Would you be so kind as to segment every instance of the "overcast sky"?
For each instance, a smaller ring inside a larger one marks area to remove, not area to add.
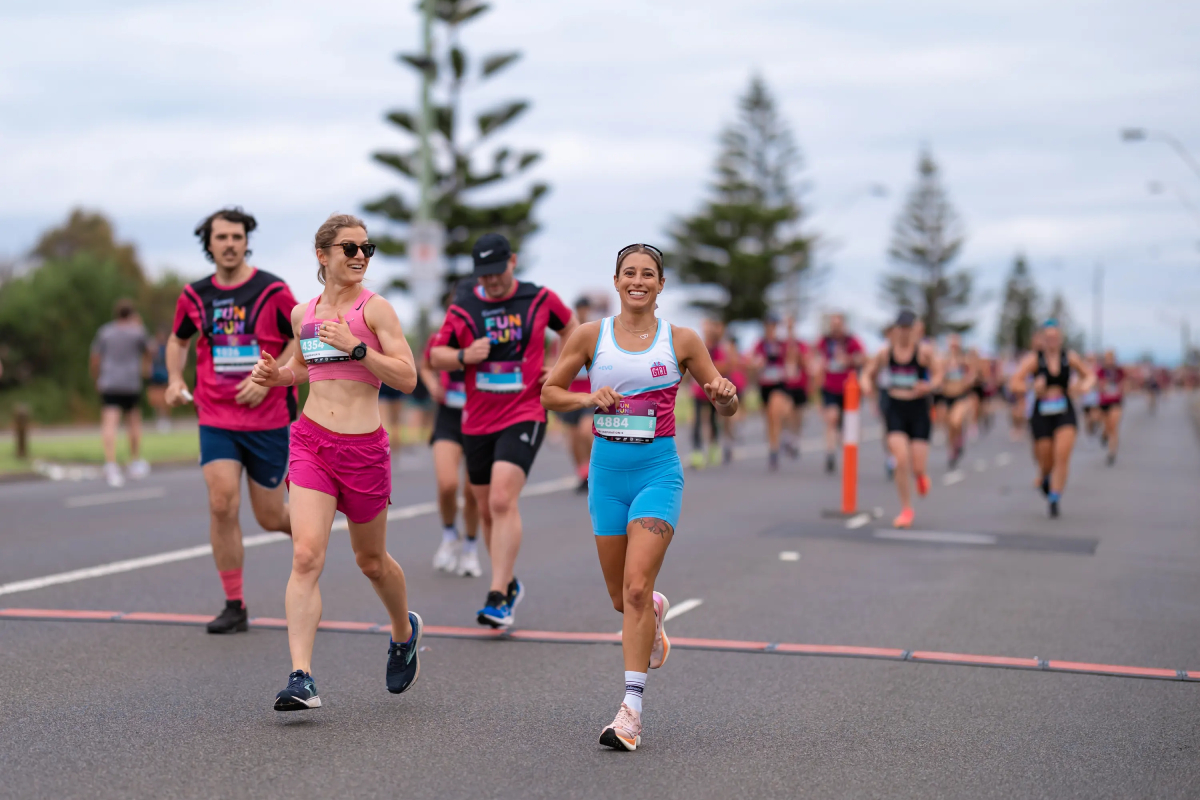
[[[614,251],[632,241],[662,242],[671,216],[691,212],[705,195],[720,126],[734,117],[735,99],[756,71],[767,79],[804,152],[811,229],[831,243],[820,256],[831,272],[817,299],[822,307],[845,307],[864,330],[887,317],[876,289],[893,220],[913,179],[919,146],[931,146],[969,235],[960,263],[977,271],[979,288],[997,291],[1015,253],[1025,252],[1044,290],[1063,290],[1078,321],[1092,323],[1092,270],[1104,266],[1104,339],[1129,357],[1151,348],[1162,358],[1178,358],[1180,321],[1189,314],[1200,340],[1200,222],[1173,193],[1177,190],[1200,206],[1200,179],[1163,143],[1122,144],[1118,130],[1133,124],[1171,132],[1200,156],[1200,4],[1173,0],[968,3],[768,0],[502,0],[464,33],[470,55],[520,48],[524,60],[474,95],[472,108],[509,98],[530,98],[533,109],[504,136],[507,143],[546,154],[536,176],[553,186],[539,213],[545,231],[527,244],[528,278],[555,287],[568,301],[582,289],[609,284]],[[301,299],[317,292],[310,237],[328,212],[359,210],[363,202],[400,185],[368,155],[404,144],[382,113],[414,102],[417,83],[393,55],[417,47],[417,21],[413,1],[145,2],[5,3],[0,18],[0,255],[18,256],[76,204],[106,212],[151,268],[199,276],[207,269],[190,230],[218,205],[240,204],[260,218],[252,262],[287,278]],[[980,304],[978,338],[990,342],[995,304]],[[679,293],[669,290],[663,312],[686,322]],[[378,258],[373,277],[403,268]],[[866,192],[876,182],[890,189],[885,199]],[[1152,179],[1164,184],[1165,193],[1148,192]]]

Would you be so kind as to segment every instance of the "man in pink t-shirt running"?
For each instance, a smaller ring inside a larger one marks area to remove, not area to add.
[[[248,236],[256,228],[255,218],[236,207],[213,212],[194,231],[216,272],[185,287],[178,300],[172,333],[165,348],[169,379],[164,401],[174,407],[192,400],[183,376],[190,339],[198,333],[195,402],[199,418],[200,460],[209,495],[211,544],[226,598],[225,610],[208,624],[208,633],[222,634],[248,631],[248,616],[243,594],[243,547],[239,516],[242,471],[247,472],[249,495],[256,520],[265,530],[290,533],[290,520],[283,492],[288,465],[289,425],[296,417],[296,397],[292,387],[267,388],[250,381],[250,373],[264,350],[283,364],[290,358],[294,347],[290,315],[297,302],[286,284],[276,276],[248,265]]]
[[[467,397],[462,416],[463,447],[471,490],[475,493],[491,562],[491,584],[485,606],[475,615],[478,623],[504,629],[513,623],[513,610],[523,595],[524,586],[513,574],[523,532],[517,501],[545,433],[546,413],[540,398],[545,375],[545,330],[556,331],[565,342],[578,325],[576,316],[551,289],[515,279],[516,256],[504,235],[491,233],[480,236],[473,248],[474,275],[479,283],[458,293],[447,312],[442,328],[435,334],[428,358],[435,370],[464,370]]]
[[[844,386],[850,373],[862,367],[866,360],[867,354],[858,339],[846,331],[844,314],[834,313],[828,318],[828,333],[817,343],[816,352],[819,366],[817,371],[822,375],[821,390],[823,414],[825,422],[826,472],[833,473],[836,467],[835,453],[839,442],[842,417],[844,409]]]

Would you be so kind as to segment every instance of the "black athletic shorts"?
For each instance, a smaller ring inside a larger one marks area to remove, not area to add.
[[[1068,398],[1067,409],[1064,413],[1046,416],[1038,412],[1036,402],[1034,412],[1030,419],[1030,423],[1032,435],[1035,440],[1052,438],[1059,428],[1068,426],[1077,428],[1077,419],[1073,404]]]
[[[567,412],[555,412],[558,418],[566,425],[572,427],[576,427],[586,414],[589,418],[593,415],[595,408],[591,406]]]
[[[493,464],[500,460],[518,465],[527,476],[545,435],[545,423],[541,421],[523,421],[491,433],[478,435],[466,435],[462,437],[469,482],[474,485],[490,485]]]
[[[903,433],[913,440],[929,441],[931,430],[930,403],[927,397],[902,400],[889,397],[883,407],[887,433]]]
[[[776,391],[787,392],[786,386],[780,384],[774,384],[770,385],[760,385],[758,386],[762,408],[766,408],[769,403],[770,395]]]
[[[821,389],[822,407],[836,406],[840,410],[844,410],[844,394],[832,392],[823,388]]]
[[[128,412],[139,406],[140,400],[140,393],[102,393],[101,397],[103,406],[108,407],[118,407],[123,412]]]
[[[792,398],[794,405],[798,408],[804,407],[808,401],[808,396],[807,389],[802,387],[796,388],[787,388],[786,390]]]
[[[1118,399],[1118,400],[1107,402],[1101,402],[1099,406],[1100,411],[1105,413],[1114,408],[1120,408],[1122,404],[1122,400]]]
[[[441,440],[451,441],[461,446],[463,445],[463,437],[461,429],[462,408],[452,408],[439,404],[436,411],[433,429],[430,440],[431,445],[435,442]]]

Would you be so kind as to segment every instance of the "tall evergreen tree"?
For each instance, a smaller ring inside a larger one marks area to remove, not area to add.
[[[970,271],[963,269],[954,271],[951,266],[959,255],[965,240],[961,221],[942,184],[937,164],[928,150],[922,150],[918,160],[918,179],[894,225],[888,255],[898,266],[898,270],[882,276],[881,289],[884,300],[896,307],[912,309],[923,318],[929,336],[952,332],[965,332],[974,326],[974,320],[961,314],[969,308],[972,299],[973,277]]]
[[[1013,266],[1006,281],[996,330],[995,341],[997,349],[1013,349],[1017,351],[1029,350],[1033,333],[1037,326],[1036,312],[1039,301],[1039,293],[1032,277],[1027,261],[1023,255],[1018,255],[1014,260]]]
[[[525,238],[539,230],[533,211],[550,187],[538,181],[524,187],[517,198],[495,201],[472,201],[480,190],[494,190],[498,185],[523,175],[541,159],[540,152],[519,151],[505,145],[496,145],[487,158],[480,158],[480,151],[502,130],[530,108],[528,100],[507,100],[475,115],[472,126],[461,112],[463,91],[491,79],[521,58],[517,51],[491,53],[474,64],[460,44],[461,28],[489,10],[489,5],[475,0],[428,0],[435,3],[435,53],[428,63],[421,54],[400,54],[397,58],[421,76],[427,69],[433,78],[434,126],[430,139],[434,165],[433,215],[447,230],[446,252],[452,273],[446,279],[451,282],[457,256],[469,256],[474,240],[484,232],[495,231],[507,236],[517,251]],[[385,117],[409,137],[411,150],[375,152],[374,160],[396,171],[409,186],[409,193],[391,193],[365,204],[364,209],[406,227],[414,218],[421,163],[417,138],[419,110],[391,110]],[[406,242],[402,235],[373,237],[384,254],[405,256]]]
[[[715,165],[716,179],[710,186],[710,195],[696,215],[675,220],[668,232],[673,242],[666,263],[684,283],[718,287],[725,295],[724,302],[697,299],[692,305],[713,311],[726,321],[762,319],[769,308],[771,290],[792,289],[792,304],[799,304],[806,278],[811,275],[810,251],[814,238],[800,232],[803,214],[795,175],[801,167],[801,157],[790,130],[762,77],[755,76],[738,102],[738,118],[720,134],[720,151]]]

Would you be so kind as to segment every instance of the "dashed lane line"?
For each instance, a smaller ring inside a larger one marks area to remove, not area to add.
[[[995,464],[998,466],[1005,466],[1011,463],[1012,458],[1010,454],[1006,452],[998,454],[995,458]]]
[[[872,514],[864,512],[851,517],[846,523],[846,528],[851,529],[858,529],[868,524],[872,519]]]
[[[669,621],[702,605],[703,600],[698,598],[691,598],[683,601],[677,604],[672,605],[665,616],[664,621]]]
[[[954,485],[963,481],[966,476],[961,470],[955,470],[945,474],[942,479],[943,485],[948,486]]]
[[[66,508],[79,508],[113,504],[118,503],[147,500],[160,498],[166,495],[166,488],[160,486],[140,489],[85,495],[79,495],[66,498],[63,503]]]
[[[201,545],[192,547],[89,567],[0,585],[0,595],[31,591],[52,586],[112,575],[212,555],[211,545]],[[578,480],[572,476],[528,485],[523,492],[522,496],[540,496],[573,488]],[[396,508],[388,512],[388,522],[409,519],[437,512],[437,503],[427,502]],[[280,533],[263,533],[243,537],[243,547],[254,547],[286,541],[290,541],[290,536]],[[333,530],[345,530],[349,527],[345,518],[338,518],[333,525]]]

